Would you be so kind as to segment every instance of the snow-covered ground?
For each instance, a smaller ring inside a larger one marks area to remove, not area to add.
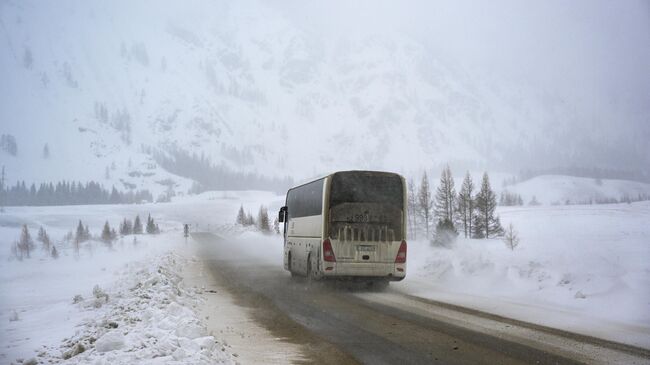
[[[498,207],[498,213],[504,226],[512,223],[520,238],[520,245],[513,251],[509,250],[501,239],[489,240],[468,240],[460,238],[452,248],[436,248],[423,241],[410,242],[409,247],[407,280],[392,284],[392,288],[416,295],[471,307],[492,313],[562,329],[650,348],[650,201],[626,204],[514,207]],[[238,195],[246,208],[253,210],[261,204],[268,205],[273,216],[284,197],[262,192],[248,192],[244,194],[211,192],[196,198],[198,203],[208,197],[219,206],[224,225],[214,225],[213,230],[218,230],[227,235],[239,235],[250,243],[244,247],[263,247],[262,252],[268,252],[268,247],[278,246],[277,238],[269,238],[250,232],[241,233],[230,225],[239,205]],[[276,254],[265,259],[281,261],[281,251]],[[615,180],[603,180],[604,187],[614,184]],[[193,210],[197,218],[206,207]]]
[[[265,260],[281,262],[281,240],[276,236],[269,237],[235,227],[232,223],[240,204],[255,216],[260,205],[266,205],[272,218],[284,198],[268,192],[209,192],[197,196],[178,198],[171,203],[121,206],[35,207],[9,208],[0,217],[0,330],[3,341],[0,350],[0,363],[20,358],[55,359],[81,342],[87,351],[69,361],[78,363],[110,361],[119,363],[138,362],[154,358],[162,362],[200,362],[208,356],[230,362],[228,346],[222,357],[220,338],[213,338],[215,347],[209,347],[204,331],[177,333],[184,323],[200,319],[201,296],[177,281],[192,256],[183,255],[186,246],[181,233],[182,223],[191,223],[192,229],[216,231],[248,241],[247,247],[275,247],[278,255],[266,255]],[[390,285],[393,289],[415,295],[471,307],[506,316],[646,347],[650,346],[650,201],[628,204],[573,206],[548,206],[499,208],[502,224],[512,223],[521,236],[520,246],[510,252],[501,240],[460,240],[451,248],[434,248],[424,241],[409,242],[407,280]],[[140,235],[135,246],[131,237],[116,241],[111,249],[100,242],[84,245],[78,258],[60,238],[75,227],[79,218],[90,226],[91,233],[98,234],[105,219],[114,227],[124,218],[146,217],[150,212],[164,231],[158,236]],[[19,238],[21,224],[28,224],[34,238],[40,224],[46,228],[62,256],[56,260],[49,258],[38,247],[29,260],[10,260],[9,244]],[[108,346],[124,346],[117,351],[101,353],[95,344],[107,333],[115,333],[102,341]],[[106,304],[92,293],[96,285],[110,296]],[[72,303],[75,295],[82,295],[83,301]]]
[[[628,198],[632,200],[640,200],[639,196],[644,198],[650,196],[650,184],[634,181],[610,179],[598,179],[558,175],[542,175],[508,186],[495,185],[499,191],[506,191],[521,195],[523,200],[527,205],[535,195],[538,202],[545,205],[565,205],[567,201],[571,204],[595,202],[610,199],[615,199],[619,201],[624,198]],[[493,179],[493,184],[499,181]]]
[[[492,313],[562,329],[650,348],[650,201],[626,204],[514,207],[498,207],[498,213],[504,226],[512,223],[520,238],[520,245],[513,251],[509,250],[501,239],[489,240],[467,240],[460,238],[452,248],[436,248],[423,241],[410,242],[409,247],[407,280],[392,284],[392,288],[420,296],[471,307]],[[241,247],[263,247],[259,251],[268,253],[268,247],[276,247],[279,240],[247,232],[241,233],[230,225],[242,200],[245,208],[254,211],[261,204],[269,206],[269,212],[273,216],[282,202],[284,197],[262,192],[228,193],[211,192],[195,198],[198,204],[208,198],[218,209],[224,225],[215,224],[212,228],[228,235],[238,235],[250,243]],[[277,252],[264,260],[276,260],[280,266],[281,252],[278,248]],[[198,221],[209,205],[193,210]],[[603,180],[604,187],[616,184],[615,180]],[[628,184],[618,184],[626,193]],[[567,181],[575,178],[565,177]]]
[[[80,217],[96,236],[107,219],[114,227],[125,217],[132,219],[138,214],[146,219],[148,212],[172,207],[168,205],[94,206],[27,208],[9,208],[0,217],[0,293],[0,335],[3,339],[0,354],[0,363],[34,359],[38,363],[57,362],[70,356],[69,363],[196,363],[234,362],[226,346],[208,334],[199,316],[202,299],[196,289],[184,285],[182,272],[189,263],[180,223],[160,218],[160,213],[152,213],[163,230],[163,234],[129,236],[118,240],[110,247],[99,241],[91,241],[83,244],[77,256],[69,243],[63,242],[62,236],[73,228]],[[9,246],[20,236],[20,224],[27,224],[37,245],[29,259],[17,260],[11,258]],[[46,228],[60,254],[58,259],[50,258],[35,239],[38,226]]]
[[[499,208],[503,225],[512,223],[520,237],[520,245],[511,252],[501,240],[475,240],[459,239],[452,248],[431,247],[427,242],[410,242],[407,281],[393,286],[412,294],[474,308],[522,320],[625,342],[650,348],[650,201],[628,204],[569,206],[521,207]]]

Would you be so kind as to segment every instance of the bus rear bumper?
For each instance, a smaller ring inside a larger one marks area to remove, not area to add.
[[[352,278],[356,277],[365,278],[384,278],[391,281],[399,281],[405,278],[406,272],[406,264],[384,263],[362,263],[328,262],[324,262],[322,273],[324,278]]]

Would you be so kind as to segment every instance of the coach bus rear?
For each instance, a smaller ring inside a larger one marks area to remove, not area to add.
[[[404,178],[394,173],[371,171],[342,171],[289,190],[286,206],[281,209],[279,219],[285,223],[285,268],[295,274],[305,275],[315,278],[348,278],[387,281],[402,280],[406,273],[406,192]]]

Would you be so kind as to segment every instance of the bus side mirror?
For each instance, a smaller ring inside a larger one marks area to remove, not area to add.
[[[281,207],[279,212],[278,219],[279,222],[285,222],[287,212],[287,208],[288,207],[284,206],[282,207]]]

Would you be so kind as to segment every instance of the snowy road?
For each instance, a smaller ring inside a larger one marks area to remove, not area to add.
[[[250,308],[259,322],[273,333],[303,346],[314,361],[349,362],[351,357],[362,363],[434,363],[457,364],[473,363],[506,364],[533,363],[601,363],[650,364],[650,351],[530,324],[410,296],[391,290],[384,293],[365,292],[326,282],[308,284],[292,278],[278,266],[261,259],[258,255],[265,256],[270,252],[253,253],[233,248],[234,243],[212,234],[194,233],[193,237],[210,271]]]

